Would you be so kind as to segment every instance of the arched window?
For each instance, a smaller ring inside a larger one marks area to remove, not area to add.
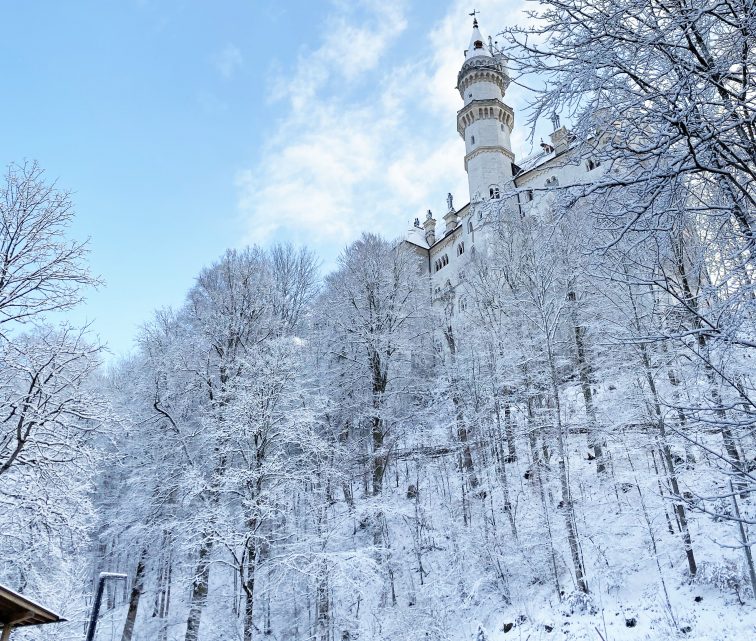
[[[498,187],[496,186],[491,186],[489,189],[490,198],[493,199],[499,199],[500,197],[500,191]]]
[[[461,297],[458,302],[458,308],[460,312],[464,312],[467,308],[467,303],[466,298],[462,297]]]
[[[434,264],[434,269],[436,272],[440,270],[442,266],[441,261],[442,260],[436,260]]]
[[[472,221],[468,221],[468,223],[467,227],[468,233],[473,233],[473,225]]]
[[[473,136],[471,136],[471,144],[475,144],[475,137]]]
[[[441,260],[441,267],[448,265],[449,261],[448,256],[447,254],[444,254]]]
[[[559,183],[558,179],[554,176],[553,176],[546,180],[545,185],[547,187],[555,187],[559,185]]]
[[[464,243],[462,240],[457,246],[457,255],[459,256],[463,255],[465,250]]]
[[[586,162],[586,165],[587,171],[591,171],[601,165],[600,160],[592,158],[588,158]]]

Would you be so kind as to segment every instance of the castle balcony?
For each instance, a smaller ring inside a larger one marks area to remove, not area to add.
[[[471,124],[477,120],[486,119],[496,119],[507,127],[511,131],[514,126],[514,113],[512,108],[499,100],[500,99],[484,99],[474,100],[465,105],[457,114],[457,129],[460,136],[464,138],[465,129]]]

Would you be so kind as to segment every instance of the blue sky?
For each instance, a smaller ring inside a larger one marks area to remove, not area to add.
[[[87,320],[116,356],[128,352],[139,327],[158,307],[179,305],[200,269],[216,260],[226,248],[286,241],[309,245],[321,256],[326,270],[348,242],[367,229],[394,238],[427,209],[443,210],[447,191],[455,192],[458,205],[467,201],[463,144],[454,127],[460,99],[453,85],[470,35],[469,11],[477,7],[484,36],[519,19],[520,1],[342,0],[279,1],[261,0],[38,0],[4,4],[5,29],[0,48],[6,70],[2,106],[2,164],[36,158],[51,179],[72,192],[78,215],[71,235],[90,239],[90,267],[106,281],[70,319],[76,323]],[[522,127],[512,136],[516,153],[529,153]],[[507,100],[517,109],[523,97],[512,87]]]

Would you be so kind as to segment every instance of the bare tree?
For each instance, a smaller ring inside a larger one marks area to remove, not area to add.
[[[97,285],[98,280],[91,276],[84,261],[87,253],[86,243],[67,239],[68,228],[74,216],[73,204],[69,193],[58,189],[54,183],[46,182],[43,171],[36,162],[8,166],[4,183],[0,188],[0,337],[7,339],[9,329],[16,323],[24,323],[40,319],[45,313],[70,309],[83,299],[83,286]]]

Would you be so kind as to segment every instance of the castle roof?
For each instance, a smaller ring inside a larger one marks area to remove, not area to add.
[[[424,249],[429,249],[429,246],[426,240],[424,230],[415,226],[411,227],[406,235],[405,240]]]
[[[433,245],[429,245],[425,236],[424,230],[415,226],[409,229],[403,240],[428,251],[434,247],[444,242],[447,238],[455,233],[462,225],[462,219],[469,214],[470,203],[468,203],[455,212],[458,218],[457,225],[452,229],[447,232],[438,235]]]
[[[487,46],[485,44],[482,36],[479,30],[477,19],[474,17],[473,24],[473,29],[468,49],[465,52],[465,59],[468,60],[475,57],[493,57]]]

